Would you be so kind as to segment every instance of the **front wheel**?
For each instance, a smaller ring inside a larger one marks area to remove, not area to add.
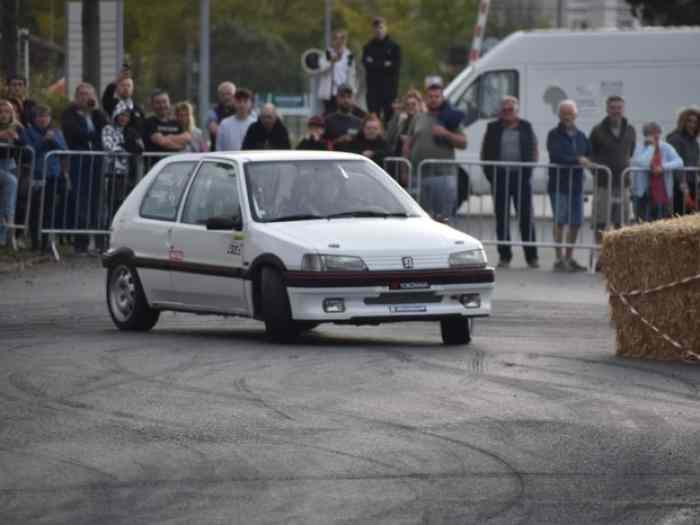
[[[297,338],[301,330],[300,326],[292,319],[288,293],[281,273],[274,268],[266,267],[262,269],[261,281],[262,316],[264,320],[268,337],[273,341],[285,343],[292,342]]]
[[[442,341],[446,345],[464,345],[469,344],[471,340],[472,322],[471,318],[456,317],[440,320]]]
[[[109,313],[115,325],[121,330],[140,331],[148,331],[158,322],[160,311],[151,308],[148,304],[139,278],[134,268],[124,264],[118,264],[108,269],[106,291]]]

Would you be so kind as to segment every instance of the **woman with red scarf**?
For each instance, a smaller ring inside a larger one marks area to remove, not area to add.
[[[644,144],[637,147],[631,163],[633,168],[632,193],[634,199],[636,219],[641,222],[671,217],[674,191],[674,179],[672,170],[683,167],[683,161],[674,148],[669,144],[661,140],[661,128],[655,121],[643,125]]]

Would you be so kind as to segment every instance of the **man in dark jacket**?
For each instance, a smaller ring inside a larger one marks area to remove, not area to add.
[[[291,149],[291,145],[289,137],[288,131],[279,118],[274,105],[269,102],[261,107],[260,115],[257,121],[250,125],[247,131],[242,144],[242,150],[278,149],[280,150]]]
[[[630,207],[630,200],[626,190],[630,184],[630,180],[622,181],[622,174],[629,166],[630,160],[634,153],[636,142],[636,132],[624,116],[624,99],[619,96],[610,96],[606,103],[607,117],[594,127],[590,134],[591,152],[591,160],[610,169],[612,180],[608,181],[607,173],[601,169],[594,172],[594,183],[593,220],[596,244],[602,244],[602,233],[607,227],[614,226],[618,228],[629,221]]]
[[[559,166],[549,169],[548,191],[551,201],[554,221],[553,234],[555,243],[562,243],[564,236],[564,229],[568,226],[566,241],[568,245],[563,252],[561,247],[555,247],[556,259],[553,270],[572,272],[587,270],[573,258],[573,246],[576,241],[579,229],[583,221],[583,168],[592,168],[593,164],[588,158],[591,150],[589,141],[585,134],[576,127],[577,106],[573,100],[566,99],[559,104],[559,125],[548,132],[547,147],[551,163]]]
[[[697,141],[700,133],[700,108],[687,108],[680,113],[676,129],[668,135],[667,142],[673,146],[683,160],[685,168],[700,168],[700,146]],[[700,183],[700,177],[698,172],[688,171],[679,171],[675,174],[676,180],[674,187],[674,213],[681,214],[691,213],[698,210],[700,203],[700,195],[698,191]]]
[[[140,136],[143,132],[143,127],[146,116],[145,111],[133,100],[134,86],[134,82],[130,72],[129,66],[125,64],[114,82],[109,83],[102,94],[102,107],[107,115],[113,115],[115,108],[120,101],[130,110],[129,128],[134,129]]]
[[[484,166],[484,173],[491,184],[494,197],[498,240],[504,242],[510,241],[510,204],[511,198],[519,217],[521,238],[523,242],[536,242],[533,215],[531,179],[532,167],[496,168],[492,166]],[[482,144],[481,159],[485,161],[524,162],[538,162],[538,146],[536,137],[530,122],[518,117],[519,103],[516,97],[507,96],[502,99],[499,119],[489,123]],[[512,250],[510,244],[498,244],[499,258],[498,267],[509,268],[512,257]],[[527,265],[533,268],[539,267],[537,250],[536,246],[523,246]]]
[[[70,229],[81,230],[92,230],[98,227],[97,221],[101,183],[101,158],[90,154],[80,154],[70,158],[70,185],[72,189],[69,195],[67,225]],[[61,114],[61,127],[69,150],[86,152],[102,150],[101,138],[102,128],[107,124],[107,117],[97,106],[97,99],[94,87],[86,83],[82,83],[77,86],[73,103]],[[74,249],[77,254],[86,253],[89,242],[88,235],[74,235]],[[103,236],[96,236],[97,250],[102,248],[100,244]]]
[[[378,17],[373,20],[372,25],[375,37],[367,43],[363,49],[362,59],[366,72],[367,93],[366,98],[369,113],[374,113],[383,118],[384,122],[388,122],[392,118],[393,110],[392,105],[397,96],[398,90],[398,83],[401,60],[400,46],[388,36],[386,24],[383,18]]]

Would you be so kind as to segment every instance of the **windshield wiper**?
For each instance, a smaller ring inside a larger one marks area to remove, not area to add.
[[[327,216],[328,219],[334,218],[351,217],[379,217],[383,218],[396,217],[409,217],[405,212],[383,212],[372,210],[356,210],[354,211],[350,211],[332,214]]]
[[[295,214],[297,215],[292,215],[280,217],[264,221],[268,223],[275,222],[294,221],[305,220],[326,219],[327,217],[319,215],[313,214]]]

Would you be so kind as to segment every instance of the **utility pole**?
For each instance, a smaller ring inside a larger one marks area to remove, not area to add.
[[[0,42],[0,65],[4,71],[9,74],[13,74],[17,73],[18,65],[18,4],[17,0],[0,0],[0,32],[2,35]]]
[[[210,4],[209,0],[200,0],[200,46],[199,69],[199,124],[204,129],[209,108],[210,86]]]
[[[83,0],[82,5],[83,50],[83,77],[85,81],[93,85],[97,90],[101,89],[100,84],[100,31],[99,0]]]
[[[564,1],[566,0],[557,0],[557,27],[561,29],[564,25]]]

